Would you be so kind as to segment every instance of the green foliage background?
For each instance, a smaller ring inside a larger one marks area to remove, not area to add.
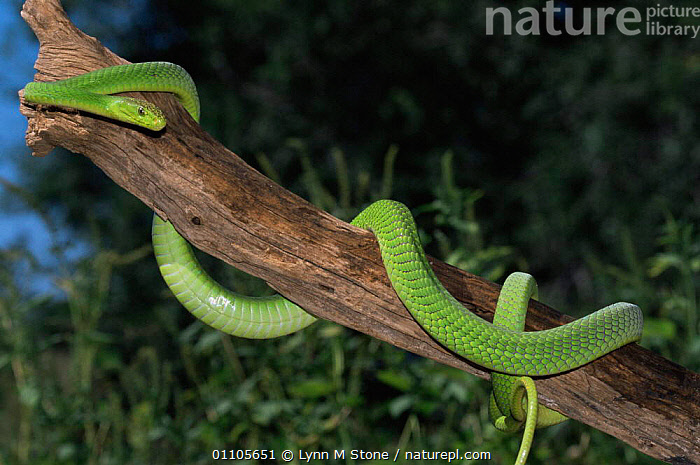
[[[169,0],[63,1],[77,25],[132,61],[168,60],[182,65],[191,72],[201,92],[204,128],[272,179],[347,221],[372,199],[390,196],[414,208],[428,253],[500,283],[509,271],[526,270],[539,279],[541,300],[578,317],[618,299],[638,303],[646,315],[643,345],[695,371],[699,369],[698,296],[700,241],[697,234],[700,160],[698,129],[700,57],[696,40],[686,37],[622,36],[613,27],[603,36],[485,36],[484,9],[501,5],[486,1],[321,1]],[[498,434],[486,421],[488,383],[324,321],[296,335],[272,341],[237,340],[198,324],[168,293],[148,248],[150,211],[81,157],[57,152],[46,158],[23,160],[23,185],[3,184],[5,204],[22,202],[54,231],[52,257],[35,257],[22,242],[0,248],[0,464],[110,464],[211,463],[213,449],[371,450],[490,451],[493,463],[511,463],[521,437]],[[569,422],[537,433],[530,463],[653,463],[657,462],[584,424]],[[215,276],[243,293],[266,292],[264,284],[203,257]],[[30,277],[51,274],[56,288],[36,293]],[[649,3],[610,1],[600,6],[645,8]],[[543,7],[544,1],[504,2],[514,11],[524,6]],[[68,252],[77,242],[90,248],[82,258]]]

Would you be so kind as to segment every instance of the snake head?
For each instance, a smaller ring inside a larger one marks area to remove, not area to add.
[[[120,97],[110,105],[112,110],[112,117],[118,120],[146,128],[154,131],[158,131],[164,128],[166,124],[166,119],[162,111],[158,107],[153,104],[143,100],[126,97]]]

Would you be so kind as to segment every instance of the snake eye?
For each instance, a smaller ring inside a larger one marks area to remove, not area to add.
[[[139,116],[145,116],[145,110],[143,106],[139,106],[137,110]]]

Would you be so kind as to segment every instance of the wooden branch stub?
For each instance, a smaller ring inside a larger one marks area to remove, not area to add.
[[[142,97],[162,107],[169,121],[166,130],[155,134],[86,114],[55,109],[41,111],[23,102],[20,110],[28,117],[27,143],[37,155],[46,155],[53,146],[62,146],[87,156],[117,183],[167,219],[196,247],[266,281],[274,288],[314,314],[365,333],[412,352],[486,378],[485,371],[443,349],[421,329],[399,301],[388,282],[373,236],[329,215],[270,181],[220,144],[195,123],[170,95],[150,93]],[[609,433],[651,456],[673,463],[700,464],[700,376],[633,343],[576,371],[536,381],[543,402],[569,416]],[[22,15],[39,38],[41,47],[36,65],[39,80],[61,79],[125,61],[103,47],[97,40],[81,32],[68,20],[58,0],[26,0]],[[451,293],[479,316],[491,319],[500,286],[432,259],[431,265]],[[527,322],[528,329],[544,329],[565,323],[572,319],[540,303],[531,302]]]

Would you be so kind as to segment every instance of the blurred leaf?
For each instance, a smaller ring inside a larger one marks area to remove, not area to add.
[[[291,385],[288,388],[289,394],[295,397],[310,399],[314,399],[326,396],[332,393],[335,389],[332,382],[323,378],[312,378]]]
[[[681,257],[674,254],[668,253],[660,253],[655,256],[650,260],[650,264],[648,272],[651,277],[657,277],[665,271],[670,268],[679,268],[682,263]]]
[[[672,321],[667,319],[653,318],[645,318],[643,332],[643,336],[651,338],[656,337],[669,341],[673,340],[676,336],[677,332],[676,324]]]
[[[415,399],[413,395],[408,394],[399,396],[390,401],[388,406],[390,415],[395,418],[399,416],[411,408],[415,403]]]
[[[290,407],[289,403],[285,401],[261,401],[254,404],[251,418],[254,423],[264,426],[268,425],[285,411],[289,409]]]
[[[41,397],[40,391],[36,386],[26,385],[19,388],[19,399],[22,404],[28,407],[33,408],[38,404]]]
[[[388,385],[402,392],[408,392],[411,388],[413,384],[413,379],[409,374],[401,371],[390,369],[385,369],[383,370],[379,370],[376,375],[379,380]]]

